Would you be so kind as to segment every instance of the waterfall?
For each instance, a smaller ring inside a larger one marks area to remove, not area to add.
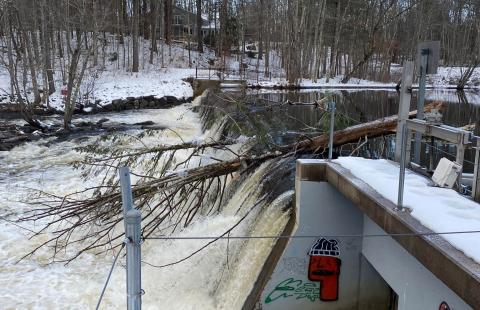
[[[145,294],[142,299],[144,309],[157,309],[166,305],[171,309],[239,309],[252,288],[258,274],[275,241],[271,239],[227,240],[223,238],[186,261],[166,268],[156,268],[149,265],[160,265],[173,262],[190,254],[212,240],[146,240],[142,247],[142,284]],[[29,240],[30,230],[37,231],[43,223],[22,223],[22,228],[10,223],[3,223],[0,227],[0,280],[3,289],[2,308],[41,309],[89,309],[95,306],[115,253],[97,255],[93,252],[86,253],[68,265],[56,264],[48,265],[50,253],[48,248],[44,248],[36,255],[17,263],[20,257],[46,240],[49,234]],[[292,203],[293,191],[281,187],[273,186],[272,171],[278,173],[278,169],[286,160],[271,160],[235,181],[229,178],[229,193],[216,214],[199,214],[190,226],[175,232],[173,236],[219,236],[245,216],[245,220],[231,232],[231,236],[276,235],[281,232],[289,218],[288,206]],[[82,155],[73,150],[76,146],[89,144],[93,138],[59,142],[43,140],[23,145],[8,152],[0,152],[0,215],[11,213],[21,213],[32,208],[27,204],[18,201],[28,200],[28,187],[63,195],[99,183],[98,177],[83,181],[79,171],[69,166],[72,162],[82,159]],[[204,140],[218,138],[224,130],[225,120],[220,118],[207,130],[202,130],[202,120],[193,109],[199,101],[167,110],[133,111],[108,115],[109,119],[135,122],[139,119],[148,119],[173,128],[154,135],[143,137],[142,143],[178,143],[180,134],[184,140]],[[101,305],[103,309],[125,308],[125,260],[121,255]],[[129,148],[140,142],[130,139],[120,139],[115,146]],[[215,157],[226,159],[233,155],[220,151],[215,151]],[[232,148],[237,151],[244,147],[244,139],[239,139],[239,143]],[[188,152],[177,152],[178,160],[188,157]],[[269,198],[257,203],[267,193]]]

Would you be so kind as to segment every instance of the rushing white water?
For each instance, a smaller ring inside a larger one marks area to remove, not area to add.
[[[47,239],[49,234],[30,240],[31,230],[38,230],[42,223],[22,223],[23,229],[13,224],[2,221],[0,225],[0,309],[94,309],[113,259],[113,253],[98,255],[91,253],[84,254],[67,266],[60,264],[48,265],[51,253],[48,248],[41,249],[37,255],[25,259],[17,263],[18,259]],[[167,309],[239,309],[251,288],[258,272],[272,245],[273,240],[220,240],[185,262],[170,267],[158,269],[147,264],[142,265],[142,286],[146,293],[142,298],[144,309],[159,309],[168,305]],[[98,183],[95,177],[83,182],[78,171],[71,168],[69,164],[83,157],[73,149],[80,144],[84,145],[94,138],[87,140],[62,142],[49,145],[49,141],[29,143],[7,152],[0,152],[0,214],[11,212],[20,213],[31,208],[17,201],[25,198],[28,186],[61,195],[76,191]],[[257,201],[261,192],[261,182],[269,164],[264,164],[242,183],[218,215],[197,218],[194,224],[175,234],[181,236],[218,236],[235,224]],[[167,110],[132,111],[106,116],[118,122],[133,123],[149,120],[173,128],[157,135],[144,137],[142,143],[153,145],[157,143],[177,143],[181,141],[179,136],[186,141],[204,139],[198,115],[191,111],[187,105]],[[254,208],[242,223],[233,231],[231,235],[265,234],[274,236],[282,230],[288,218],[281,210],[293,193],[288,192],[268,206],[260,205]],[[142,260],[154,265],[161,265],[181,259],[210,241],[188,240],[147,240],[142,246]],[[102,304],[103,309],[125,308],[125,262],[122,257],[117,264]],[[114,147],[135,147],[133,140],[122,140]],[[183,157],[186,153],[179,152],[176,156]]]

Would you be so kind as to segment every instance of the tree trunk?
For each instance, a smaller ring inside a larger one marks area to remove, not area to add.
[[[373,42],[372,42],[368,50],[364,55],[364,56],[361,60],[361,61],[356,64],[351,71],[348,72],[342,80],[341,83],[348,83],[352,76],[368,62],[374,51]]]
[[[462,75],[460,78],[458,83],[456,87],[458,91],[459,90],[463,90],[465,87],[468,81],[471,77],[473,74],[475,70],[480,64],[480,59],[476,58],[475,58],[471,64]]]
[[[149,63],[153,65],[153,61],[154,55],[158,53],[157,42],[157,27],[158,7],[157,0],[151,0],[151,17],[150,21],[151,31],[151,46]]]
[[[29,33],[25,33],[25,43],[28,60],[29,65],[30,69],[32,86],[34,95],[34,100],[33,105],[35,106],[39,104],[41,100],[37,78],[36,65],[35,65],[33,48],[31,42],[29,35]]]
[[[203,48],[203,37],[202,28],[203,24],[202,19],[202,0],[196,0],[196,11],[197,33],[197,49],[199,53],[203,53],[204,49]]]
[[[49,13],[46,0],[44,0],[43,5],[42,12],[43,10],[42,19],[42,32],[43,36],[42,36],[44,64],[44,70],[45,70],[48,83],[48,95],[52,95],[55,91],[55,83],[53,75],[53,68],[52,63],[50,37],[51,39],[51,27],[49,22],[50,18],[49,17]]]
[[[72,56],[70,65],[68,71],[67,94],[65,101],[64,108],[64,130],[70,130],[70,125],[74,110],[76,102],[72,98],[72,92],[75,80],[78,63],[79,61],[81,44],[77,44],[77,48],[74,51]]]
[[[172,15],[173,13],[172,0],[165,0],[164,3],[164,27],[165,43],[169,45],[171,44],[172,36],[172,20],[173,16]]]
[[[92,21],[93,27],[92,37],[93,51],[93,66],[97,67],[98,63],[98,39],[97,41],[98,35],[98,27],[96,15],[98,10],[97,0],[92,0],[92,13],[93,23]]]
[[[132,20],[133,26],[132,24],[133,32],[132,36],[133,44],[133,51],[132,55],[133,59],[132,64],[132,72],[138,72],[139,70],[139,1],[141,0],[133,0],[133,22]]]

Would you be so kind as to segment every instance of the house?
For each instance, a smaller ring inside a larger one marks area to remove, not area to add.
[[[188,41],[188,39],[192,40],[196,40],[197,28],[196,13],[194,13],[177,6],[173,6],[173,10],[172,27],[173,37],[175,40]],[[211,32],[218,31],[219,25],[218,20],[215,28],[215,21],[209,21],[207,16],[202,14],[202,33],[203,37],[208,36]]]

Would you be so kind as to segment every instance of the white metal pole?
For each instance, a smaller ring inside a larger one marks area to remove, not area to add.
[[[475,162],[473,179],[472,188],[472,196],[475,201],[480,203],[480,138],[477,138],[476,148],[475,153]]]
[[[422,49],[421,53],[420,76],[419,87],[417,101],[417,119],[422,120],[424,119],[425,91],[426,85],[426,78],[428,61],[429,51],[428,49]],[[417,132],[415,135],[414,161],[416,164],[420,164],[420,160],[421,144],[422,134]]]
[[[122,203],[124,218],[125,235],[126,239],[127,263],[126,269],[127,277],[127,310],[141,310],[141,294],[142,296],[141,281],[141,212],[133,208],[133,200],[131,188],[130,174],[128,167],[123,167],[119,169],[122,197]]]
[[[126,225],[125,221],[126,213],[133,208],[133,200],[131,188],[131,185],[129,169],[128,167],[121,167],[119,170],[119,174],[121,187],[122,199],[122,203],[125,229],[126,231]]]
[[[133,209],[127,212],[125,220],[127,229],[126,230],[127,246],[126,244],[127,256],[127,310],[141,310],[141,298],[142,294],[141,283],[141,214],[139,210]]]
[[[330,119],[329,138],[329,150],[328,159],[331,160],[332,160],[333,154],[333,139],[334,131],[335,111],[335,103],[336,102],[333,101],[329,102]]]
[[[404,124],[402,130],[401,154],[400,163],[399,187],[398,192],[397,211],[403,211],[403,206],[404,188],[405,178],[406,162],[407,140],[408,142],[407,126],[408,125]]]
[[[401,86],[400,95],[399,107],[397,128],[396,132],[395,155],[395,161],[399,162],[400,161],[403,137],[403,127],[406,122],[410,110],[411,96],[411,89],[413,81],[414,64],[413,61],[406,61],[404,64]]]

